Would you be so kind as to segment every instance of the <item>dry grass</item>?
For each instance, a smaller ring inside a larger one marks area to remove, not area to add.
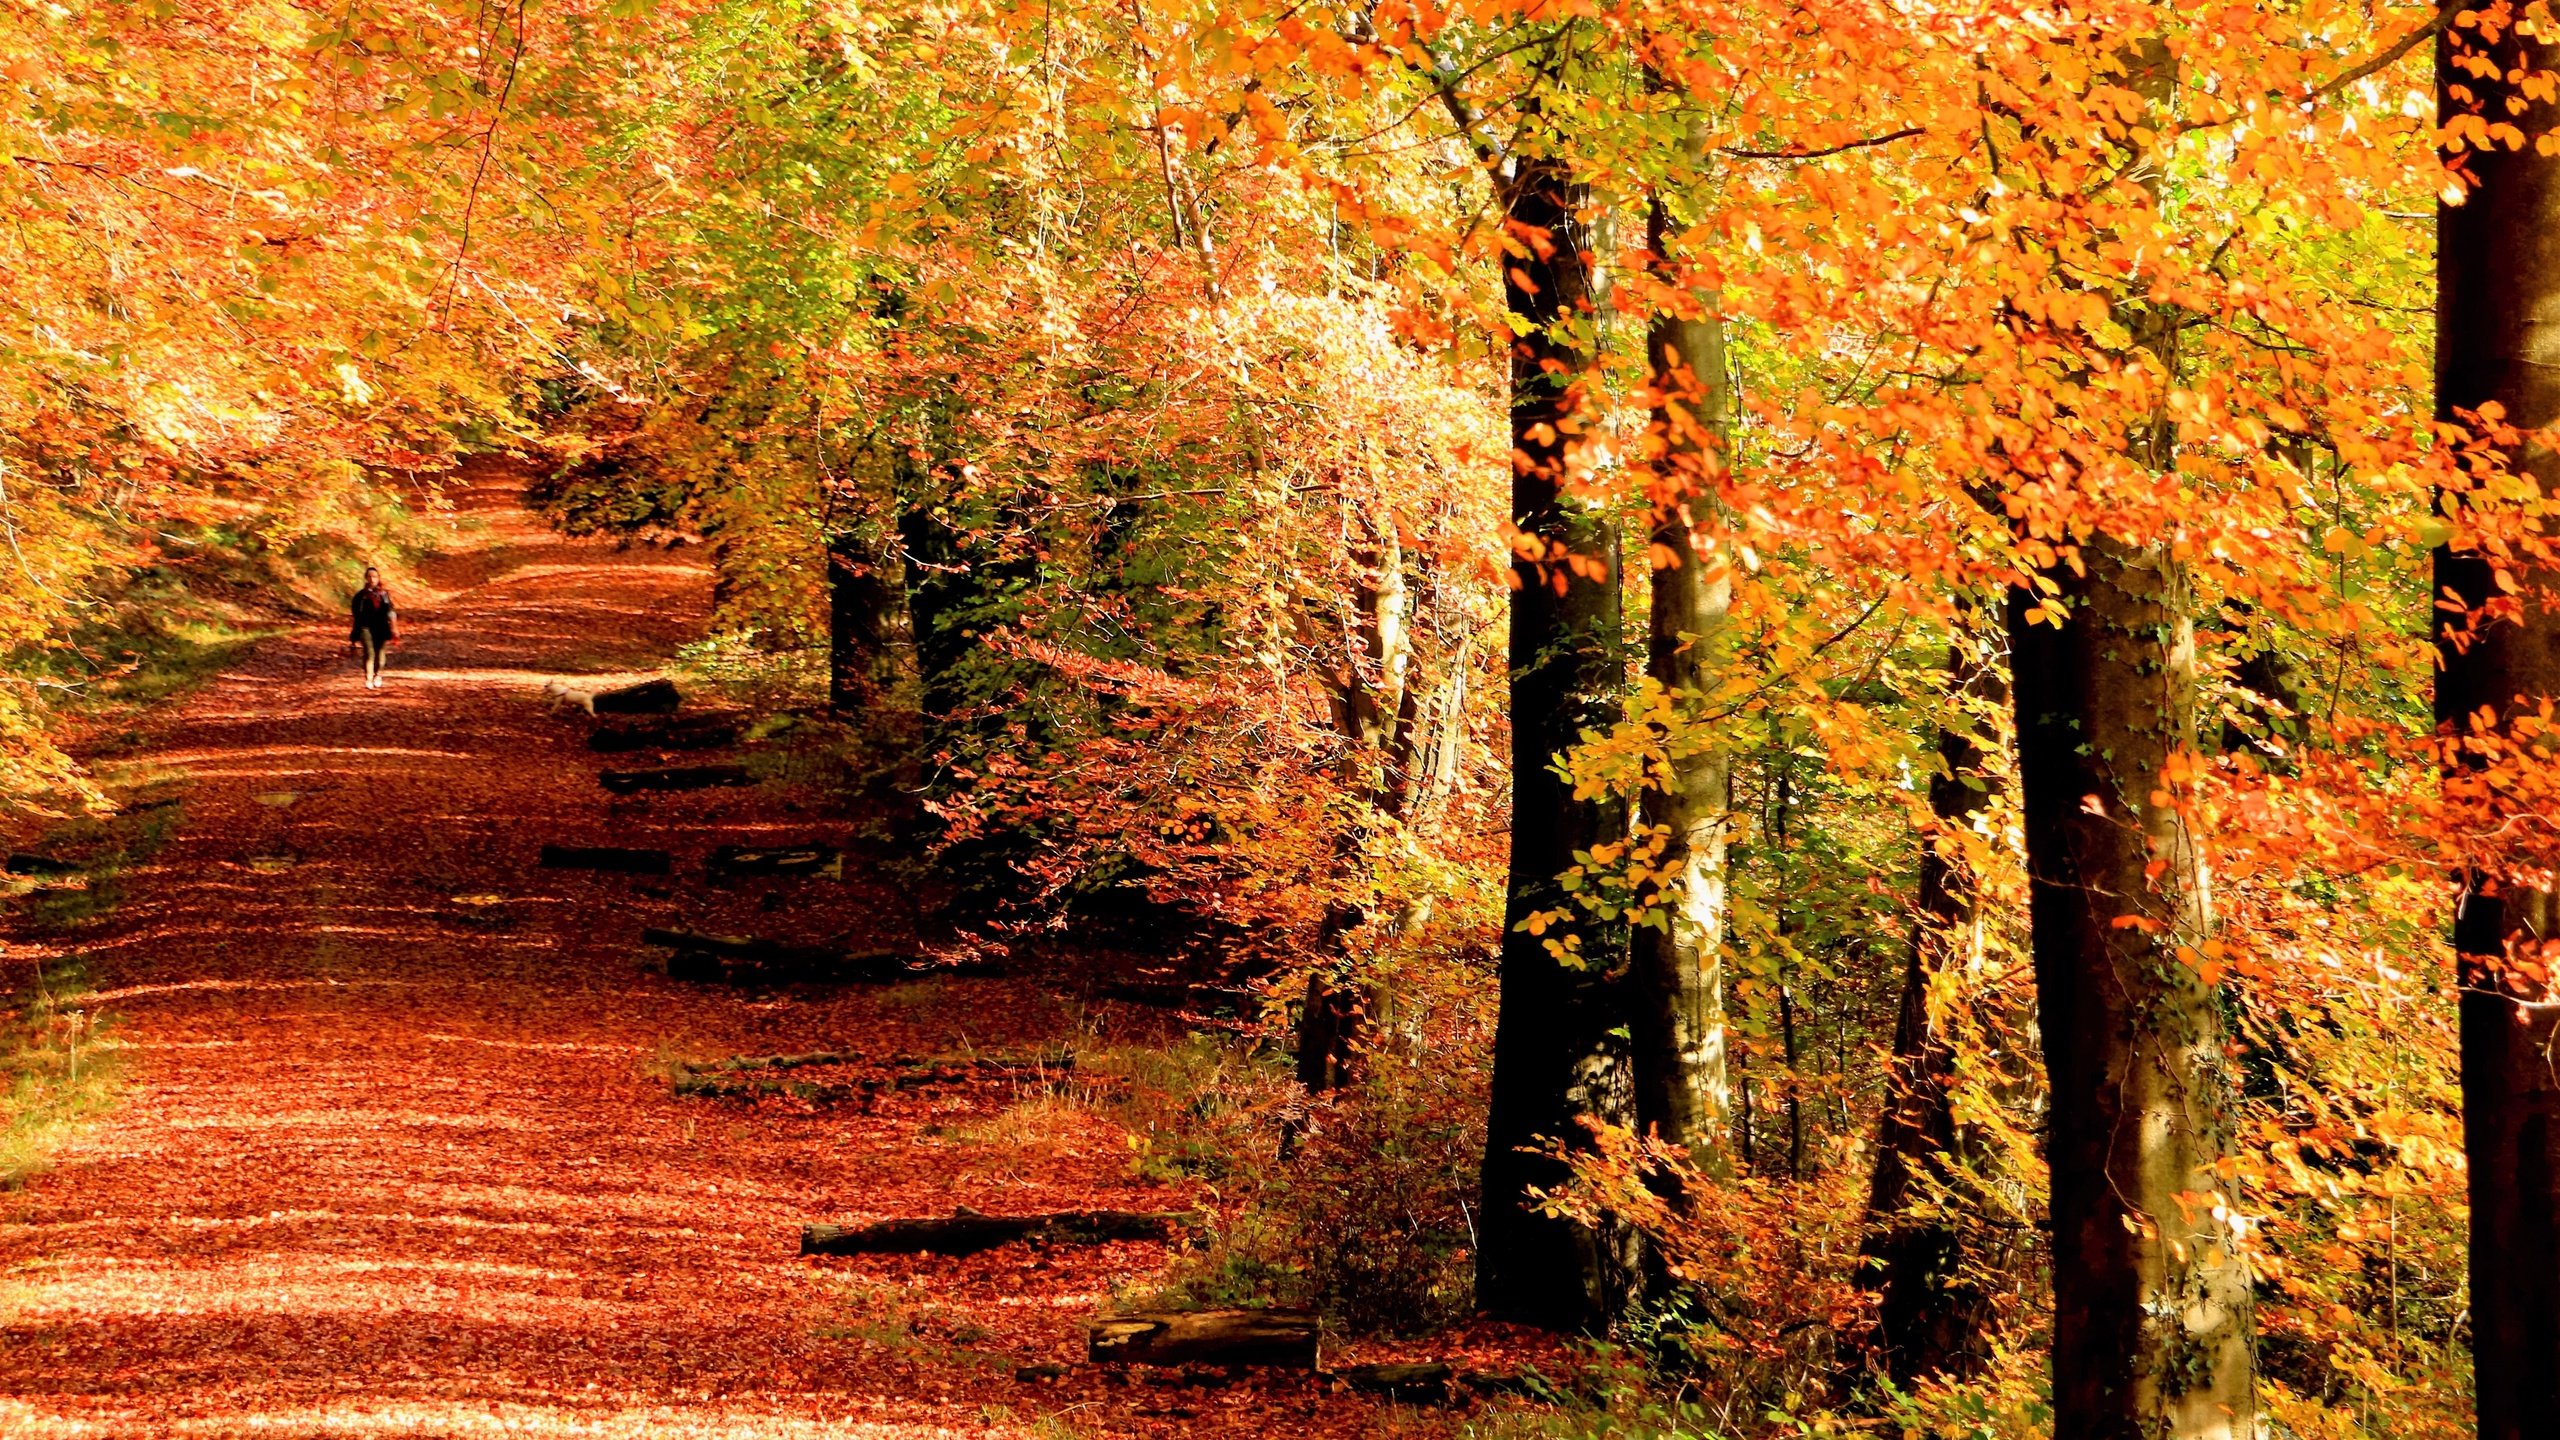
[[[121,1053],[108,1034],[112,1024],[84,1002],[91,988],[78,967],[65,967],[46,972],[17,1002],[0,1027],[0,1113],[0,1188],[13,1188],[47,1168],[56,1152],[85,1122],[111,1104],[121,1084]]]

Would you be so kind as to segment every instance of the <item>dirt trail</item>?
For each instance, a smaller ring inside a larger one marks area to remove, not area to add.
[[[1039,1386],[1016,1380],[1015,1365],[1074,1357],[1081,1323],[1116,1282],[1140,1282],[1165,1264],[1161,1247],[1132,1244],[1041,1255],[1019,1245],[966,1260],[804,1261],[793,1253],[799,1223],[943,1211],[1176,1200],[1128,1178],[1120,1136],[1099,1123],[1049,1136],[1035,1159],[949,1138],[1012,1102],[1001,1081],[858,1113],[795,1114],[671,1098],[652,1057],[848,1046],[882,1056],[1036,1044],[1069,1023],[1060,1003],[1029,984],[991,980],[777,999],[685,987],[636,967],[641,924],[681,919],[824,934],[865,923],[893,942],[908,924],[901,898],[877,881],[777,881],[706,894],[699,861],[711,844],[844,833],[798,813],[772,788],[609,802],[578,724],[545,712],[534,688],[548,676],[650,668],[703,627],[710,577],[689,555],[563,541],[519,508],[520,477],[494,463],[471,472],[476,541],[411,584],[389,688],[369,694],[328,624],[277,639],[149,727],[139,757],[188,775],[183,824],[106,918],[55,943],[91,956],[130,1051],[132,1082],[122,1103],[0,1214],[0,1435],[762,1437],[1358,1431],[1373,1411],[1296,1379],[1202,1395],[1079,1375]],[[674,880],[537,871],[541,842],[665,845],[679,857]]]

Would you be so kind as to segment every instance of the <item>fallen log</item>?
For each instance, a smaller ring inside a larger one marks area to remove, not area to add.
[[[1094,1363],[1168,1365],[1196,1363],[1316,1369],[1320,1340],[1315,1315],[1297,1310],[1212,1310],[1195,1312],[1141,1312],[1107,1316],[1093,1321],[1088,1331],[1088,1356]]]
[[[764,1079],[738,1081],[712,1076],[684,1074],[673,1078],[671,1093],[680,1098],[727,1099],[753,1101],[786,1097],[815,1105],[831,1105],[850,1100],[870,1098],[884,1089],[895,1089],[895,1084],[874,1076],[853,1084],[834,1084]]]
[[[648,723],[602,724],[587,736],[587,748],[598,753],[621,753],[646,750],[693,750],[719,748],[737,742],[741,731],[736,721],[713,716],[693,716]]]
[[[785,1097],[822,1105],[857,1099],[868,1100],[903,1089],[969,1081],[995,1074],[1062,1072],[1073,1068],[1073,1055],[1048,1058],[976,1057],[947,1060],[921,1060],[905,1056],[889,1062],[889,1073],[843,1083],[815,1083],[769,1077],[772,1072],[811,1066],[839,1066],[865,1063],[862,1056],[848,1052],[812,1052],[807,1054],[764,1057],[737,1057],[700,1065],[678,1063],[670,1076],[672,1094],[679,1097],[754,1100]]]
[[[1108,1210],[1063,1212],[1018,1216],[989,1216],[961,1206],[948,1218],[900,1218],[854,1227],[815,1223],[802,1227],[802,1255],[906,1254],[971,1255],[1018,1241],[1094,1245],[1120,1240],[1164,1241],[1201,1228],[1206,1217],[1194,1211],[1144,1212]]]
[[[623,873],[664,875],[672,872],[672,858],[666,850],[602,846],[574,846],[546,844],[540,848],[539,868],[595,870]]]
[[[757,782],[744,766],[730,764],[609,771],[600,772],[599,783],[608,791],[619,796],[642,791],[679,792],[709,788],[750,786]]]
[[[19,876],[42,878],[57,878],[79,874],[83,867],[78,863],[30,853],[14,853],[7,856],[5,863],[6,873]]]
[[[643,942],[657,947],[715,957],[725,962],[754,965],[792,967],[824,967],[842,962],[842,953],[825,948],[750,936],[712,934],[672,928],[648,927],[643,930]]]
[[[754,875],[821,875],[840,879],[843,872],[843,852],[826,846],[809,845],[773,848],[722,846],[715,849],[706,862],[707,873],[716,877],[733,877]]]
[[[1542,1399],[1555,1399],[1561,1394],[1558,1388],[1533,1369],[1526,1371],[1498,1371],[1483,1369],[1469,1369],[1457,1373],[1454,1378],[1457,1384],[1479,1395],[1492,1396],[1516,1395]]]
[[[671,1080],[671,1092],[679,1098],[731,1099],[753,1101],[784,1097],[815,1105],[830,1105],[855,1100],[871,1101],[884,1094],[977,1078],[972,1072],[956,1068],[867,1076],[853,1082],[831,1083],[757,1077],[735,1079],[716,1073],[679,1072]]]
[[[1072,1070],[1075,1065],[1075,1054],[1065,1053],[1053,1056],[1030,1056],[896,1057],[885,1063],[892,1070],[974,1070],[979,1072],[1009,1073]],[[738,1056],[682,1068],[695,1072],[731,1072],[869,1063],[868,1057],[848,1051],[819,1051],[768,1056]]]
[[[882,984],[943,976],[977,976],[1001,973],[992,962],[942,962],[903,952],[850,953],[747,936],[726,936],[652,927],[643,931],[644,943],[672,950],[667,972],[673,978],[728,983],[799,981],[842,984]]]
[[[1419,1403],[1438,1403],[1447,1400],[1455,1376],[1451,1365],[1438,1362],[1383,1362],[1350,1367],[1335,1373],[1355,1391],[1382,1396],[1392,1400]]]
[[[675,713],[681,702],[680,690],[672,681],[660,678],[593,692],[588,707],[591,713],[598,715],[662,715]]]
[[[687,1064],[682,1068],[690,1072],[734,1072],[819,1066],[864,1064],[868,1058],[855,1052],[837,1051],[816,1051],[807,1053],[764,1056],[736,1056],[700,1065]]]

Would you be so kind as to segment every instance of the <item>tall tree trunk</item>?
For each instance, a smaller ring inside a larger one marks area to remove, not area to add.
[[[1561,159],[1529,152],[1515,157],[1502,194],[1513,252],[1506,262],[1506,302],[1525,330],[1512,356],[1513,513],[1518,534],[1510,638],[1513,818],[1477,1267],[1479,1303],[1500,1315],[1554,1328],[1601,1329],[1624,1309],[1639,1270],[1633,1230],[1609,1220],[1593,1227],[1541,1214],[1531,1192],[1561,1184],[1567,1169],[1539,1148],[1583,1145],[1587,1119],[1631,1123],[1632,1088],[1619,991],[1626,943],[1624,927],[1592,920],[1558,884],[1577,851],[1624,838],[1628,816],[1610,799],[1579,799],[1557,768],[1584,729],[1606,729],[1617,719],[1624,677],[1618,537],[1602,508],[1567,492],[1565,470],[1579,383],[1590,369],[1591,257],[1581,215],[1588,196]],[[1568,915],[1542,935],[1529,933],[1523,922],[1542,911]],[[1578,948],[1573,964],[1550,951],[1552,941]]]
[[[1955,1114],[1956,1052],[1932,996],[1944,997],[1951,977],[1975,973],[1982,964],[1979,875],[1964,857],[1961,837],[1997,799],[1996,779],[1985,767],[1991,751],[1977,731],[1982,708],[2007,701],[2007,687],[1978,609],[1965,605],[1948,653],[1949,696],[1959,710],[1938,732],[1940,771],[1930,781],[1931,828],[1921,847],[1913,933],[1900,1002],[1862,1250],[1879,1303],[1872,1359],[1900,1386],[1932,1373],[1972,1374],[1989,1354],[1992,1293],[1979,1279],[2000,1272],[1999,1255],[1979,1253],[1979,1230],[1939,1201],[1956,1194],[1994,1158],[1986,1147],[1970,1143]]]
[[[2095,532],[2079,551],[2085,574],[2060,566],[2050,574],[2066,612],[2059,626],[2034,616],[2035,596],[2012,591],[2009,618],[2037,991],[2051,1102],[2048,1132],[2056,1305],[2053,1348],[2055,1440],[2238,1440],[2255,1434],[2250,1282],[2226,1204],[2207,1198],[2227,1187],[2217,1168],[2233,1153],[2220,1004],[2180,952],[2203,945],[2209,920],[2201,863],[2174,807],[2154,802],[2172,757],[2194,750],[2192,600],[2166,547],[2135,547]]]
[[[2478,1434],[2486,1440],[2548,1435],[2560,1414],[2560,1080],[2550,1056],[2560,1041],[2560,996],[2547,978],[2548,948],[2560,933],[2552,895],[2490,873],[2467,876],[2455,921],[2470,1222],[2471,1304]],[[2450,422],[2493,401],[2504,407],[2505,423],[2528,432],[2560,422],[2560,162],[2529,143],[2519,150],[2483,149],[2461,157],[2471,189],[2462,203],[2439,209],[2438,413]],[[2436,721],[2451,735],[2464,734],[2484,709],[2497,730],[2560,694],[2560,622],[2546,596],[2556,574],[2528,561],[2514,577],[2518,614],[2492,622],[2479,615],[2500,591],[2490,560],[2476,552],[2440,549],[2434,562],[2437,594],[2458,596],[2467,615],[2440,608]],[[2440,105],[2448,121],[2465,109],[2449,91],[2466,86],[2479,112],[2542,136],[2560,119],[2560,107],[2539,102],[2510,117],[2506,101],[2523,97],[2513,79],[2560,65],[2560,45],[2509,33],[2493,50],[2472,33],[2448,27],[2437,52]],[[2560,456],[2532,443],[2507,454],[2509,466],[2550,493],[2560,481]],[[2494,58],[2494,72],[2477,76],[2454,63],[2463,52]],[[2448,745],[2449,780],[2476,760]]]
[[[1668,928],[1638,928],[1632,937],[1628,996],[1637,1123],[1666,1141],[1685,1146],[1704,1164],[1723,1148],[1730,1106],[1721,954],[1727,897],[1725,813],[1729,757],[1698,730],[1697,713],[1716,685],[1712,643],[1731,603],[1730,579],[1696,544],[1693,520],[1715,498],[1712,481],[1731,412],[1720,315],[1710,305],[1695,317],[1659,315],[1648,333],[1650,384],[1656,398],[1649,438],[1657,446],[1652,543],[1657,562],[1650,593],[1647,670],[1691,728],[1669,735],[1669,774],[1652,778],[1642,798],[1642,819],[1667,833],[1659,865]],[[1676,288],[1680,278],[1669,255],[1671,220],[1658,196],[1648,208],[1648,241],[1659,278]]]
[[[1335,862],[1341,873],[1358,877],[1371,833],[1371,814],[1397,812],[1412,758],[1411,605],[1396,518],[1390,513],[1357,521],[1374,539],[1353,544],[1352,642],[1337,673],[1329,677],[1334,718],[1344,748],[1336,771],[1352,804],[1349,818],[1334,836]],[[1387,997],[1354,976],[1350,938],[1370,920],[1365,895],[1331,905],[1320,927],[1316,969],[1309,973],[1297,1039],[1296,1075],[1310,1093],[1322,1093],[1353,1080],[1356,1055],[1368,1023],[1382,1014]]]
[[[923,716],[929,725],[944,726],[959,721],[967,705],[960,664],[977,642],[969,623],[984,587],[964,538],[928,500],[912,501],[899,515],[899,532],[906,559],[906,598],[912,626]]]
[[[2167,539],[2131,540],[2093,525],[2071,558],[2040,577],[2046,589],[2012,588],[2007,607],[2038,1016],[2051,1097],[2047,1126],[2055,1303],[2052,1355],[2055,1440],[2240,1440],[2257,1435],[2251,1284],[2223,1170],[2235,1148],[2222,1003],[2191,961],[2207,942],[2211,916],[2202,859],[2170,795],[2172,759],[2192,764],[2197,743],[2194,596]],[[2176,428],[2166,404],[2177,370],[2179,313],[2132,284],[2110,302],[2129,340],[2113,366],[2152,373],[2155,412],[2125,422],[2126,459],[2158,475],[2174,472]],[[2156,34],[2123,45],[2119,86],[2142,99],[2147,114],[2121,138],[2128,178],[2158,202],[2177,76],[2175,50]]]
[[[905,586],[893,560],[879,556],[858,531],[847,527],[829,534],[827,544],[829,595],[829,707],[842,716],[879,708],[895,689],[898,664],[895,650],[904,628]]]
[[[1788,1179],[1794,1183],[1804,1180],[1804,1145],[1805,1137],[1802,1097],[1801,1058],[1791,985],[1782,982],[1778,987],[1782,1050],[1787,1068],[1785,1108],[1789,1140],[1788,1157]]]

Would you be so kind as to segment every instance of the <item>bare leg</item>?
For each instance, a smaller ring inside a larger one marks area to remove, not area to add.
[[[368,688],[379,688],[387,650],[387,643],[378,637],[368,636],[363,641],[366,666],[366,682]]]

